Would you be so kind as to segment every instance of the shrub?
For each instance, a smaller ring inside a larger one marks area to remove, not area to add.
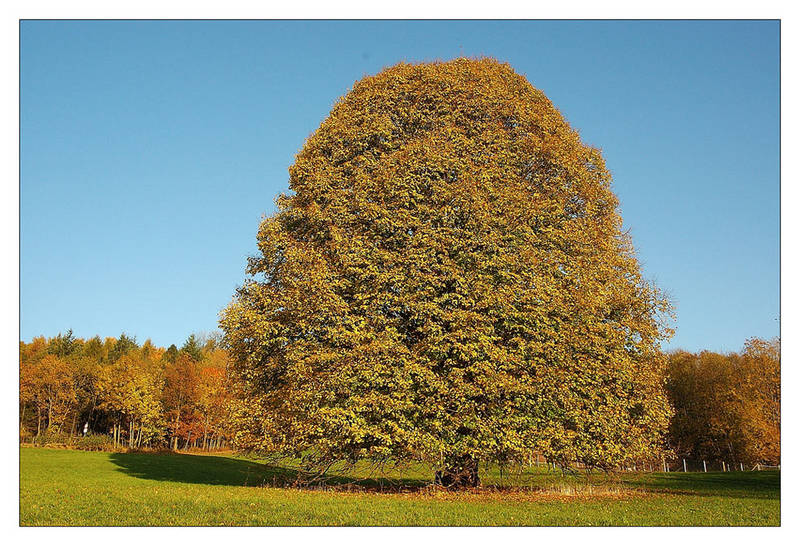
[[[78,437],[73,438],[72,448],[83,450],[90,451],[110,451],[114,450],[113,440],[109,435],[101,434],[91,434],[86,436]]]

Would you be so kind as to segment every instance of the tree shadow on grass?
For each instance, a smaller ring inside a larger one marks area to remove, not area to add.
[[[124,473],[130,476],[142,479],[193,484],[240,486],[260,486],[275,483],[288,483],[294,481],[296,474],[287,469],[261,464],[243,459],[206,455],[194,455],[174,453],[111,453],[110,460]]]
[[[657,474],[646,479],[644,489],[648,490],[680,494],[719,496],[734,498],[780,499],[780,473],[776,471],[763,471],[761,472],[737,472],[681,473]]]
[[[298,474],[294,469],[259,463],[248,459],[225,456],[197,455],[174,453],[111,453],[110,458],[120,472],[136,478],[177,483],[253,487],[263,486],[316,488],[392,493],[416,491],[428,486],[431,482],[421,479],[402,478],[392,479],[381,477],[361,479],[334,473],[311,485],[297,482]],[[678,473],[630,476],[621,475],[613,482],[634,489],[662,493],[683,495],[720,496],[735,498],[780,499],[780,473],[773,471],[760,472],[722,473]],[[535,484],[546,488],[550,480],[546,482]],[[576,480],[566,480],[570,484]],[[563,479],[553,483],[560,484]]]
[[[111,453],[110,460],[118,467],[119,471],[136,478],[179,483],[252,487],[267,486],[282,487],[299,486],[297,470],[253,462],[245,459],[207,455],[196,455],[173,453]],[[390,480],[385,478],[356,479],[349,476],[330,475],[323,480],[307,486],[311,488],[320,486],[344,489],[353,488],[374,491],[394,492],[418,489],[427,485],[423,480],[402,478]]]

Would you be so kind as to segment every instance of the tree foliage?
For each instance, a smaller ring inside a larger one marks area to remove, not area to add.
[[[382,461],[419,460],[434,464],[443,480],[460,474],[475,483],[478,461],[508,462],[526,460],[532,449],[563,465],[576,461],[599,467],[611,467],[657,451],[669,417],[659,343],[668,333],[661,319],[669,305],[654,287],[643,281],[631,242],[623,230],[610,177],[599,150],[585,145],[546,96],[508,66],[489,59],[460,59],[447,63],[400,64],[357,82],[303,146],[289,172],[292,194],[279,197],[277,214],[264,220],[258,231],[259,254],[249,260],[247,279],[220,320],[232,354],[238,394],[236,443],[240,448],[303,456],[310,468],[366,458]]]
[[[110,361],[114,362],[129,352],[138,348],[135,338],[128,337],[125,333],[122,333],[119,339],[114,342],[111,348],[108,352],[108,357]]]
[[[751,465],[757,463],[780,464],[780,341],[776,339],[768,341],[754,338],[747,342],[742,353],[722,354],[706,351],[695,354],[678,350],[669,356],[668,381],[667,386],[670,399],[676,411],[670,426],[670,439],[674,451],[681,456],[701,460],[718,460],[742,462]]]
[[[154,440],[159,440],[163,434],[163,413],[160,397],[163,387],[163,377],[159,369],[146,360],[139,359],[129,353],[124,355],[108,366],[101,369],[98,380],[98,388],[101,401],[100,408],[112,413],[115,430],[115,436],[119,434],[120,423],[124,420],[128,425],[128,439],[131,447],[138,447]]]
[[[37,431],[41,433],[43,421],[48,428],[54,428],[61,430],[67,419],[71,406],[76,400],[76,391],[73,371],[65,360],[53,354],[46,353],[41,358],[21,363],[20,373],[21,377],[20,396],[21,402],[31,404],[36,411]]]
[[[179,351],[187,355],[195,361],[200,361],[202,358],[202,349],[201,344],[198,340],[195,334],[191,334],[187,339]]]
[[[23,438],[42,437],[48,434],[55,437],[82,435],[84,426],[89,434],[110,434],[114,445],[134,448],[163,446],[212,448],[224,445],[229,437],[228,404],[229,392],[227,352],[217,346],[217,339],[212,335],[202,345],[193,334],[180,352],[174,344],[167,350],[156,346],[148,339],[140,347],[132,337],[83,339],[75,338],[71,331],[49,339],[38,337],[28,343],[20,342],[20,433]]]

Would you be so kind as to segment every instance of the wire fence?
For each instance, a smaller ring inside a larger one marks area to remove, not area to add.
[[[666,473],[677,472],[745,472],[773,470],[780,470],[781,465],[771,465],[762,463],[746,464],[740,461],[730,460],[698,460],[686,458],[664,458],[652,460],[644,460],[625,466],[619,466],[613,470],[624,472],[643,472],[647,473],[662,472]],[[560,468],[557,464],[552,463],[542,456],[534,454],[529,458],[528,468],[540,467],[554,470]],[[583,463],[579,462],[570,463],[570,468],[582,470],[588,468]]]
[[[674,460],[663,460],[661,472],[744,472],[768,470],[780,470],[780,465],[769,465],[761,463],[751,464],[746,464],[740,461],[730,460],[696,460],[683,458],[679,458]]]

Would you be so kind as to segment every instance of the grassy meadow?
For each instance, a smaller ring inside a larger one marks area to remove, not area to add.
[[[449,492],[423,487],[430,477],[425,468],[411,468],[389,480],[364,479],[356,491],[341,491],[349,477],[341,476],[338,488],[309,490],[280,485],[291,480],[290,470],[231,455],[216,455],[88,452],[42,448],[20,448],[20,525],[25,526],[146,526],[304,526],[308,525],[381,526],[775,526],[780,525],[780,475],[778,471],[640,474],[573,476],[534,467],[521,475],[509,476],[492,469],[481,478],[487,487],[477,492]],[[356,469],[362,478],[368,478],[367,469]]]

